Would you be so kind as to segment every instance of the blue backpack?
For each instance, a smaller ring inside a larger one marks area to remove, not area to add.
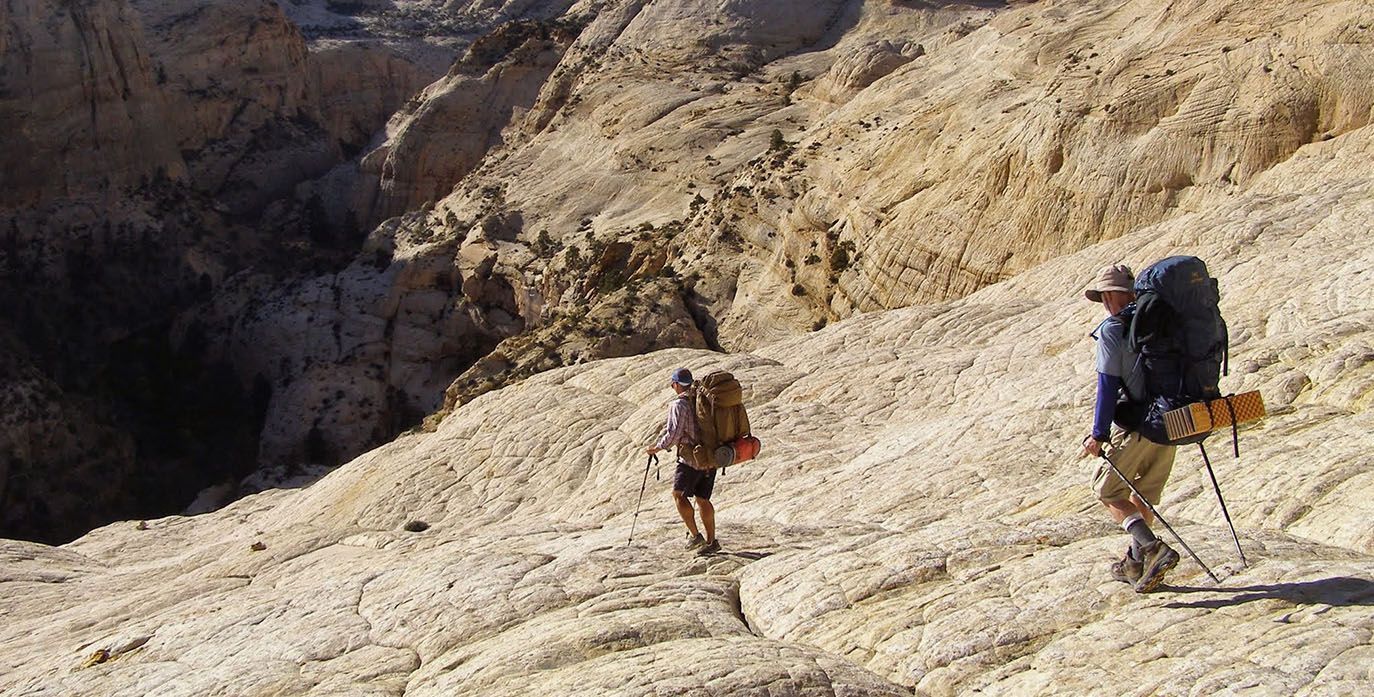
[[[1136,301],[1120,315],[1127,327],[1126,338],[1130,349],[1139,354],[1138,367],[1143,373],[1145,394],[1143,402],[1123,406],[1123,425],[1156,443],[1170,445],[1200,443],[1209,434],[1203,433],[1176,440],[1169,439],[1165,428],[1164,413],[1193,403],[1220,398],[1219,378],[1226,371],[1228,355],[1227,327],[1219,311],[1219,293],[1217,281],[1210,276],[1203,260],[1192,256],[1174,256],[1159,261],[1145,269],[1135,280]]]

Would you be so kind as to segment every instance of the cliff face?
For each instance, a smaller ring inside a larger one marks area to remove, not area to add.
[[[241,477],[255,464],[256,431],[243,443],[238,431],[262,426],[251,403],[253,382],[226,383],[224,367],[201,361],[199,346],[171,345],[167,330],[176,314],[207,298],[222,281],[250,265],[274,279],[337,262],[340,245],[355,253],[357,239],[292,197],[297,185],[341,162],[345,148],[359,149],[403,100],[444,68],[454,49],[398,37],[330,43],[329,50],[313,53],[276,2],[109,2],[35,3],[15,1],[0,6],[0,118],[6,163],[0,181],[0,291],[27,301],[0,308],[0,354],[16,371],[0,386],[10,410],[0,442],[6,471],[4,531],[53,539],[74,535],[100,521],[153,507],[166,509],[214,479]],[[325,101],[358,65],[390,67],[386,85],[358,82],[356,105]],[[193,395],[223,389],[224,412]],[[93,496],[86,490],[95,479],[109,482],[108,492]],[[226,416],[240,424],[214,423]]]
[[[273,0],[233,3],[206,0],[172,3],[148,1],[134,2],[151,38],[150,50],[157,56],[156,74],[163,82],[172,112],[178,116],[172,123],[179,150],[186,152],[189,175],[195,187],[216,197],[236,212],[258,211],[268,202],[290,192],[295,183],[321,174],[341,158],[336,146],[320,123],[318,112],[308,101],[306,41]]]
[[[374,223],[443,199],[502,139],[503,130],[528,111],[579,29],[578,23],[522,21],[509,23],[476,41],[444,78],[428,86],[394,116],[388,127],[386,141],[360,159],[358,218]]]
[[[262,189],[255,206],[289,191],[294,183],[317,175],[338,160],[308,98],[307,48],[303,38],[274,1],[228,3],[200,0],[173,3],[84,0],[60,5],[15,0],[7,3],[4,88],[0,111],[9,123],[26,125],[5,134],[9,158],[0,205],[30,208],[61,197],[115,193],[159,172],[216,196],[230,190]],[[253,166],[257,159],[289,159],[275,167]],[[250,205],[228,196],[236,206]]]
[[[1347,86],[1369,78],[1369,65],[1350,41],[1369,20],[1368,8],[1346,3],[1319,3],[1251,13],[1249,7],[1224,3],[1143,2],[1063,5],[1039,2],[999,16],[961,41],[961,51],[936,51],[887,77],[880,89],[867,89],[798,138],[799,154],[818,141],[853,140],[835,161],[805,158],[799,207],[829,224],[822,231],[802,220],[783,225],[781,249],[792,258],[813,241],[832,251],[846,242],[870,251],[834,282],[827,310],[839,315],[961,295],[1053,256],[1163,220],[1221,205],[1301,148],[1367,125],[1374,96]],[[805,283],[829,293],[821,274],[808,274]],[[783,184],[774,173],[758,182],[766,188]]]
[[[421,88],[441,74],[446,66],[442,59],[451,55],[449,50],[425,47],[413,56],[411,51],[399,51],[382,42],[319,40],[311,44],[307,60],[307,82],[310,91],[309,102],[319,109],[322,126],[342,147],[346,155],[354,155],[370,142],[384,123]]]
[[[75,2],[58,5],[37,0],[7,0],[0,9],[0,53],[5,57],[0,78],[0,123],[8,124],[2,137],[7,162],[0,175],[0,208],[33,206],[48,200],[131,184],[161,169],[170,176],[180,176],[185,168],[177,149],[176,133],[164,127],[171,114],[165,94],[156,85],[142,19],[129,2]]]
[[[602,14],[570,51],[525,124],[527,137],[480,170],[463,191],[499,183],[530,229],[575,234],[584,216],[607,235],[646,221],[682,220],[707,259],[701,273],[737,263],[740,248],[752,268],[726,274],[741,281],[707,290],[726,345],[739,346],[858,312],[959,297],[1058,254],[1225,201],[1300,148],[1368,123],[1371,97],[1356,87],[1370,78],[1361,43],[1369,11],[1356,3],[1324,2],[1257,10],[1222,2],[1028,3],[999,7],[958,4],[813,4],[786,12],[796,42],[784,43],[728,10],[717,26],[704,3],[625,4]],[[462,219],[475,204],[460,192],[441,204]],[[759,298],[796,285],[800,291],[765,303],[734,303],[733,296]],[[658,37],[670,23],[673,39]]]

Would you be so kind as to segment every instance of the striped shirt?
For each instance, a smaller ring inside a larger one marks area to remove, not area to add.
[[[698,443],[697,426],[690,393],[684,393],[672,401],[667,420],[665,431],[655,447],[662,450],[675,445],[692,446]]]

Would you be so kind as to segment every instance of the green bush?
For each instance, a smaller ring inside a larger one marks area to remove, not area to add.
[[[540,257],[550,257],[554,255],[562,248],[562,244],[552,239],[547,229],[540,231],[532,247],[535,254]]]
[[[788,143],[779,129],[774,129],[770,135],[770,152],[782,151],[789,147],[789,143]]]
[[[830,260],[830,267],[836,272],[841,272],[849,268],[854,259],[855,244],[851,241],[847,240],[837,244],[831,251]]]

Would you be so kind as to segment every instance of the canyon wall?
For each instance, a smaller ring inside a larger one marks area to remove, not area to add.
[[[361,38],[314,50],[277,3],[83,1],[55,4],[13,0],[0,9],[0,118],[5,164],[0,177],[0,290],[16,301],[0,309],[0,355],[12,370],[0,388],[8,408],[0,448],[5,467],[3,531],[54,539],[74,535],[112,516],[150,509],[174,510],[178,500],[217,478],[240,478],[255,466],[261,407],[253,405],[252,382],[237,383],[231,369],[201,361],[197,347],[174,346],[167,332],[177,314],[209,298],[221,282],[247,267],[280,279],[339,263],[355,255],[361,234],[312,214],[308,200],[295,201],[297,184],[321,175],[367,143],[404,100],[445,69],[455,50],[420,40]],[[387,67],[386,85],[357,78],[352,102],[329,101],[360,68]],[[222,410],[197,394],[224,389]]]

